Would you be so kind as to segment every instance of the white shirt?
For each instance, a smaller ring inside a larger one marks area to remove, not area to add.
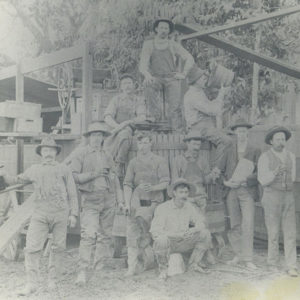
[[[172,199],[158,206],[155,212],[154,218],[153,218],[150,231],[154,237],[163,236],[161,235],[167,236],[178,235],[182,234],[188,230],[191,223],[198,229],[204,229],[205,227],[203,216],[197,212],[193,205],[188,202],[185,202],[184,206],[180,208],[177,207]]]
[[[262,186],[266,186],[270,184],[274,181],[275,177],[275,176],[274,172],[269,169],[269,159],[266,152],[264,152],[260,157],[258,161],[258,180]],[[296,159],[294,154],[284,148],[282,152],[276,152],[272,147],[271,150],[284,164],[287,154],[289,153],[292,160],[292,181],[294,182],[296,179]]]

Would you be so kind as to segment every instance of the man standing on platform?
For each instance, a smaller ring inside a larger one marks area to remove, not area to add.
[[[249,144],[248,139],[248,130],[253,126],[243,119],[238,119],[234,125],[231,128],[237,136],[237,145],[238,159],[235,170],[237,173],[240,166],[245,173],[248,165],[250,165],[249,173],[244,176],[241,174],[233,174],[234,177],[239,179],[224,181],[224,185],[230,188],[229,194],[227,196],[226,202],[230,223],[230,229],[228,232],[228,239],[236,256],[228,264],[236,265],[240,262],[250,269],[256,269],[256,266],[252,263],[253,255],[253,245],[254,223],[254,213],[255,209],[254,204],[254,198],[258,196],[257,191],[257,187],[258,183],[257,178],[257,164],[261,151],[257,148]],[[244,162],[247,164],[242,166]]]
[[[194,206],[190,204],[187,200],[190,194],[193,194],[194,186],[182,178],[178,178],[172,185],[172,199],[158,206],[155,212],[150,231],[154,240],[154,244],[153,247],[160,271],[160,279],[167,279],[167,272],[170,254],[177,253],[186,253],[192,251],[192,253],[189,259],[189,269],[192,271],[196,271],[202,273],[206,271],[201,267],[202,263],[202,259],[205,253],[211,246],[211,237],[210,233],[206,227],[203,217],[196,212]]]
[[[147,103],[152,115],[157,119],[162,119],[162,108],[163,104],[160,96],[161,92],[163,93],[165,102],[168,105],[169,119],[171,123],[172,129],[179,129],[183,127],[182,104],[181,79],[183,81],[194,64],[194,60],[190,53],[186,50],[178,43],[170,39],[169,36],[174,30],[174,26],[173,22],[167,19],[159,19],[154,22],[153,29],[155,35],[154,39],[145,41],[142,49],[139,68],[141,73],[144,75],[146,87]],[[179,56],[185,63],[182,73],[177,71],[176,61]]]
[[[170,181],[168,167],[165,159],[151,152],[152,138],[150,132],[137,132],[137,144],[138,150],[137,157],[133,158],[129,163],[124,181],[124,196],[126,204],[126,209],[128,213],[127,230],[128,262],[128,270],[127,275],[133,275],[141,272],[146,269],[151,260],[152,248],[150,247],[151,241],[151,237],[149,230],[154,211],[158,204],[164,202],[164,196],[163,192],[167,187]]]
[[[134,124],[136,122],[141,122],[146,120],[146,108],[145,99],[134,94],[134,89],[135,81],[133,76],[129,74],[123,74],[120,79],[120,87],[121,93],[112,98],[105,112],[104,117],[106,124],[113,128],[112,135],[106,140],[105,145],[111,153],[116,164],[116,171],[119,178],[123,180],[125,172],[124,170],[128,157],[128,153],[131,146]]]
[[[79,250],[80,259],[79,260],[79,272],[77,278],[76,283],[80,285],[85,285],[87,281],[87,271],[90,267],[93,250],[96,247],[94,258],[94,269],[98,264],[102,267],[106,259],[112,257],[111,244],[112,246],[112,227],[114,218],[115,202],[109,195],[113,183],[117,178],[113,172],[114,166],[112,156],[103,149],[103,143],[106,137],[110,135],[110,128],[103,122],[94,122],[89,125],[88,131],[84,134],[89,140],[88,145],[82,148],[72,159],[70,166],[72,170],[74,178],[82,197],[81,234],[81,238]]]
[[[268,235],[268,264],[271,271],[278,271],[279,255],[279,236],[281,227],[283,233],[285,258],[288,274],[293,277],[298,277],[297,268],[296,232],[295,200],[293,194],[293,184],[296,178],[296,162],[295,155],[286,149],[286,141],[290,139],[291,133],[288,129],[282,126],[273,126],[267,133],[265,137],[265,143],[271,145],[271,148],[260,156],[258,163],[258,179],[263,187],[263,194],[262,203],[265,214],[265,219]]]

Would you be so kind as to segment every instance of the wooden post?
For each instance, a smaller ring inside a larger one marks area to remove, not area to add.
[[[254,63],[253,66],[253,70],[252,89],[252,95],[251,112],[250,121],[253,125],[255,122],[255,118],[258,101],[259,80],[259,65],[256,63]],[[255,48],[256,52],[259,49],[261,36],[261,28],[259,28],[256,35]]]
[[[21,65],[19,62],[17,66],[16,79],[16,101],[19,102],[24,102],[24,76],[21,71]]]
[[[85,47],[82,64],[82,84],[83,107],[82,116],[82,132],[85,132],[90,121],[92,116],[92,86],[93,82],[92,63],[92,57],[90,51],[90,46],[88,42]]]

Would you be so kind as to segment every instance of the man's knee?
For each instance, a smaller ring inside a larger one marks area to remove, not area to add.
[[[205,245],[208,247],[210,246],[212,242],[211,241],[211,234],[209,230],[207,229],[203,229],[200,231],[195,233],[195,241]]]
[[[156,238],[155,238],[154,242],[153,247],[154,250],[159,252],[160,251],[167,250],[170,246],[170,242],[168,237],[166,236],[160,236]]]

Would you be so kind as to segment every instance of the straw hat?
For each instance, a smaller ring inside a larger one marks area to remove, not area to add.
[[[35,150],[38,155],[41,155],[41,148],[43,147],[47,147],[56,148],[58,155],[61,151],[61,148],[63,148],[59,145],[57,145],[53,137],[49,136],[42,138],[41,144],[38,145]]]
[[[265,143],[270,145],[270,142],[273,137],[274,134],[279,132],[283,132],[285,134],[286,140],[290,140],[289,139],[291,136],[291,131],[289,130],[285,127],[276,125],[277,126],[274,126],[267,131],[265,138]]]
[[[201,135],[199,131],[191,131],[184,137],[183,141],[186,142],[192,140],[202,140],[202,139]]]
[[[188,186],[189,190],[189,196],[192,196],[196,194],[196,186],[195,188],[194,184],[188,182],[186,179],[182,178],[179,178],[172,183],[168,188],[168,195],[171,197],[175,196],[174,195],[174,191],[176,188],[178,186],[182,184]]]
[[[246,119],[240,118],[236,120],[234,124],[229,128],[232,130],[234,130],[239,127],[245,127],[249,129],[253,127],[253,125],[252,125],[245,120]]]
[[[91,133],[96,132],[102,132],[105,136],[109,136],[111,133],[111,128],[104,122],[96,121],[98,122],[93,122],[90,124],[89,124],[87,132],[86,132],[82,135],[87,136],[89,136]]]

